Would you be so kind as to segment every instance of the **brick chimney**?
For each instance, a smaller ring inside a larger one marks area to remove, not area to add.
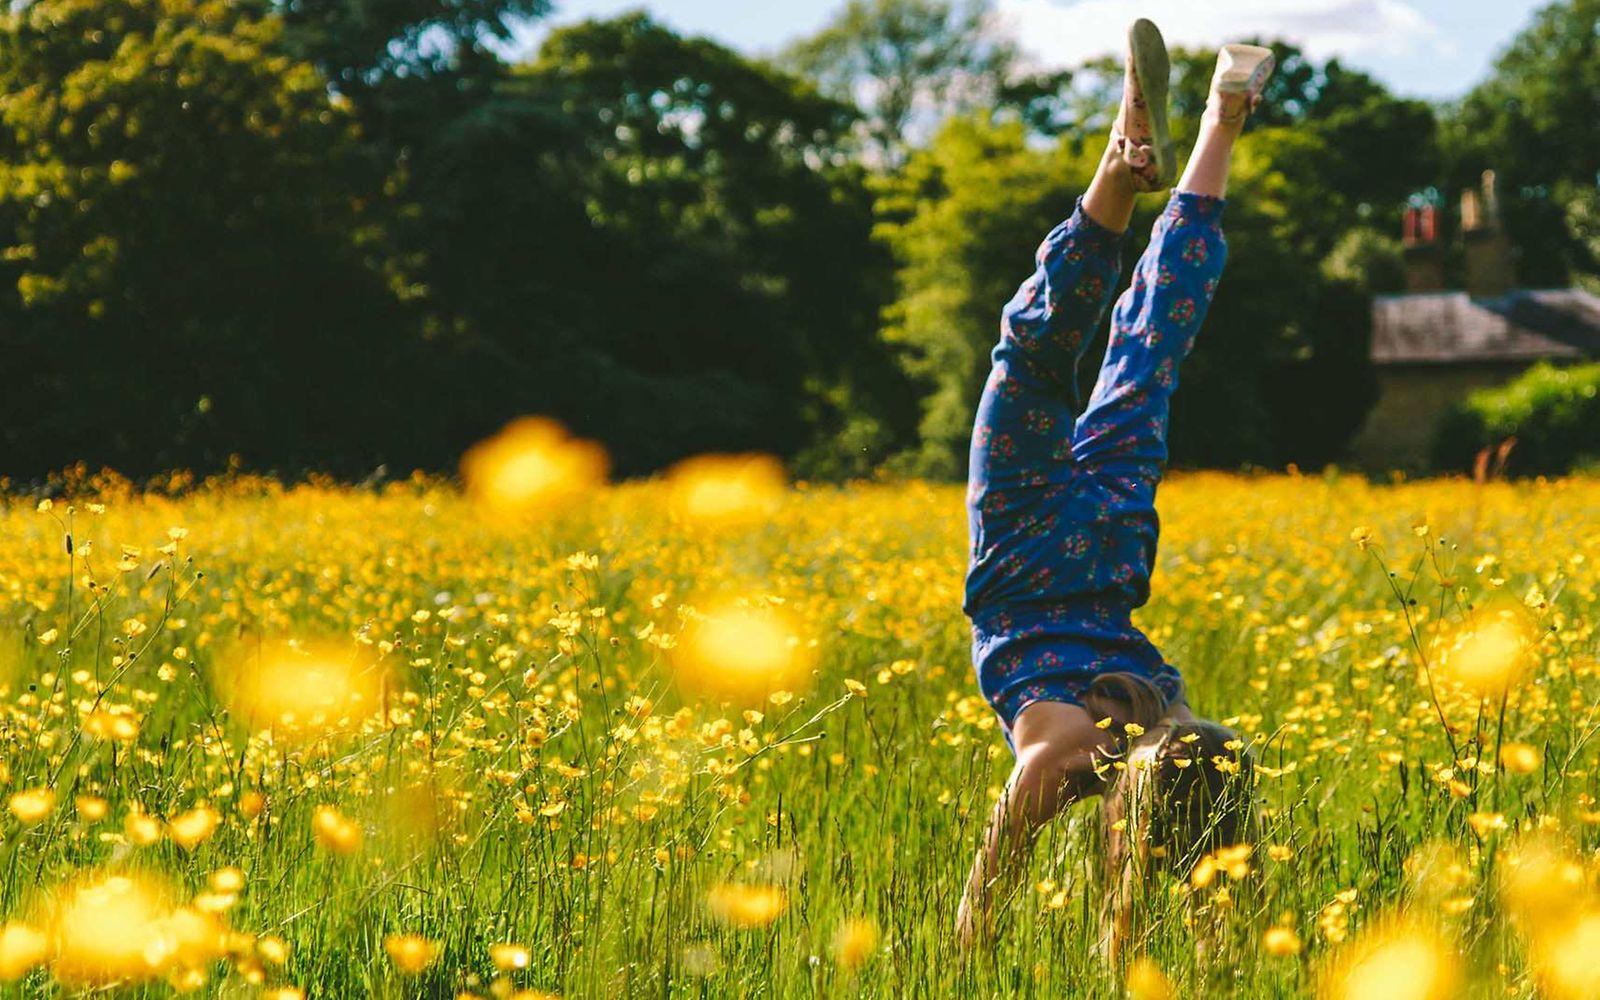
[[[1495,298],[1506,294],[1516,285],[1510,245],[1500,223],[1495,173],[1491,169],[1482,173],[1481,190],[1467,189],[1461,194],[1461,222],[1466,265],[1466,291],[1474,298]]]
[[[1439,241],[1437,209],[1432,203],[1406,208],[1403,226],[1403,256],[1406,292],[1429,292],[1444,290],[1444,270],[1443,249]]]

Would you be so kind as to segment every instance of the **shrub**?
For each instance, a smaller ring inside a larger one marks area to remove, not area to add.
[[[1441,429],[1435,445],[1435,462],[1442,468],[1461,469],[1469,467],[1478,451],[1516,437],[1506,468],[1513,475],[1563,474],[1594,463],[1600,456],[1600,363],[1568,367],[1539,364],[1503,387],[1474,391],[1453,410]]]

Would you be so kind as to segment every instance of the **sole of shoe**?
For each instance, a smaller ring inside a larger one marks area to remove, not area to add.
[[[1142,18],[1135,21],[1129,30],[1129,41],[1134,70],[1146,108],[1151,130],[1151,141],[1159,187],[1171,184],[1174,168],[1174,153],[1169,126],[1168,107],[1170,60],[1161,32],[1152,21]]]
[[[1217,76],[1214,87],[1219,93],[1244,94],[1257,94],[1275,69],[1275,57],[1271,50],[1264,47],[1240,44],[1230,44],[1222,47],[1229,60],[1227,68]]]

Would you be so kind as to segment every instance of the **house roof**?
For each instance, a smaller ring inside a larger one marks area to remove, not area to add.
[[[1579,360],[1600,356],[1600,296],[1575,289],[1517,290],[1496,298],[1472,299],[1466,292],[1454,291],[1375,296],[1373,303],[1373,333],[1371,355],[1374,364],[1505,362],[1530,362],[1540,360]]]

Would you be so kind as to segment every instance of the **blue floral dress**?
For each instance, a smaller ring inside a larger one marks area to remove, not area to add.
[[[1166,460],[1170,398],[1177,385],[1179,364],[1191,349],[1223,269],[1227,248],[1220,228],[1223,200],[1180,192],[1172,196],[1112,316],[1108,346],[1091,399],[1080,412],[1076,367],[1118,284],[1124,238],[1089,219],[1080,202],[1072,216],[1049,234],[1036,254],[1037,269],[1004,309],[1000,337],[977,414],[970,455],[968,501],[971,554],[964,604],[974,630],[973,658],[979,686],[1008,732],[1023,707],[1042,700],[1080,704],[1094,677],[1108,671],[1125,671],[1148,677],[1171,700],[1183,697],[1183,679],[1131,620],[1132,610],[1146,603],[1159,532],[1154,497]]]

